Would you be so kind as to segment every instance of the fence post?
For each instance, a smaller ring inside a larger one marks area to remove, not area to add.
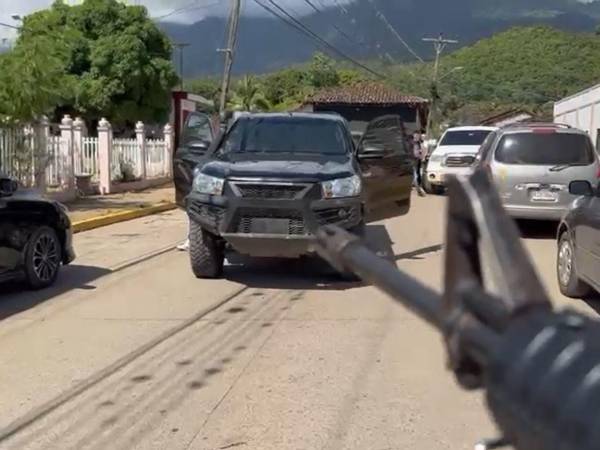
[[[137,121],[135,130],[137,142],[138,146],[139,164],[136,170],[143,181],[147,178],[147,149],[145,131],[145,126],[143,122]]]
[[[111,193],[112,175],[112,128],[110,123],[104,118],[102,118],[99,123],[97,128],[98,134],[98,154],[100,178],[100,194],[105,195]]]
[[[170,124],[166,124],[163,131],[165,143],[164,168],[164,172],[166,177],[171,177],[173,173],[173,165],[174,142],[174,132],[173,128]]]
[[[62,174],[61,181],[62,187],[68,190],[74,190],[75,186],[73,147],[73,120],[69,115],[65,115],[62,120],[60,126],[61,135],[60,146],[60,152],[61,170]]]
[[[73,121],[74,157],[74,172],[75,176],[80,175],[84,172],[82,163],[83,161],[82,155],[83,151],[83,139],[87,133],[85,123],[79,116]]]
[[[35,174],[35,186],[42,191],[45,191],[47,183],[47,171],[50,161],[53,157],[48,150],[50,133],[49,121],[46,116],[42,116],[38,122],[35,131],[35,160],[34,164]]]

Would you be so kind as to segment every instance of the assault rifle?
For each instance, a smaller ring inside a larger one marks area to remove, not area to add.
[[[464,389],[485,389],[488,406],[501,432],[501,438],[482,442],[475,447],[482,450],[511,446],[519,450],[600,450],[600,323],[574,311],[555,312],[541,282],[521,243],[517,227],[504,211],[499,196],[486,174],[478,172],[466,180],[450,180],[445,255],[445,292],[440,295],[370,251],[358,238],[334,226],[323,227],[317,231],[317,251],[341,272],[351,272],[384,291],[435,328],[443,335],[447,349],[449,366]]]

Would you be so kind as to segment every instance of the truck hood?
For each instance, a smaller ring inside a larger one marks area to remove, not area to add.
[[[208,175],[226,179],[253,178],[261,178],[275,180],[286,180],[314,182],[324,181],[332,179],[349,177],[359,173],[354,166],[352,157],[348,155],[303,155],[287,153],[268,154],[260,153],[239,153],[226,155],[217,160],[213,160],[202,166],[201,172]]]
[[[481,146],[471,146],[453,145],[451,146],[439,146],[434,150],[433,154],[437,155],[460,154],[477,154]]]

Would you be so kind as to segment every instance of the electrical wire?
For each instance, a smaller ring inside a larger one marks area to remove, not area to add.
[[[413,56],[421,62],[424,63],[424,59],[419,56],[401,36],[393,26],[387,19],[385,15],[378,9],[374,1],[375,0],[367,0],[371,5],[375,11],[378,18],[385,24],[388,29],[403,45]]]
[[[318,43],[322,46],[329,49],[342,58],[346,60],[379,78],[385,78],[385,76],[377,72],[365,65],[357,61],[353,58],[337,48],[317,34],[289,13],[282,7],[273,0],[266,0],[275,8],[279,11],[279,13],[269,6],[263,3],[259,0],[253,0],[256,4],[285,23]]]
[[[338,26],[335,24],[331,24],[332,27],[342,36],[346,39],[353,44],[359,45],[363,45],[361,43],[357,41],[342,29]],[[320,13],[324,13],[324,11],[316,6],[311,0],[303,0],[306,4],[310,6],[315,12]],[[320,3],[322,5],[323,5],[321,1]]]
[[[194,10],[203,9],[208,9],[219,5],[223,2],[218,1],[203,5],[198,5],[199,0],[194,0],[184,6],[177,8],[166,14],[153,18],[153,20],[159,21],[171,16]]]

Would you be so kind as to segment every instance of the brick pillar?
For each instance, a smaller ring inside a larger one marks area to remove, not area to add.
[[[110,123],[103,117],[98,124],[98,158],[100,177],[100,194],[105,195],[111,193],[112,177],[112,128]]]
[[[145,125],[140,121],[136,123],[135,129],[138,148],[138,158],[139,162],[136,168],[137,173],[143,180],[147,178],[147,166],[146,168],[147,160],[146,138],[145,133]]]
[[[62,120],[60,125],[61,137],[60,146],[61,178],[61,182],[63,189],[74,190],[75,186],[73,144],[73,120],[69,115],[65,115]]]
[[[175,140],[174,139],[174,131],[173,127],[168,123],[164,128],[165,151],[164,160],[164,176],[171,177],[173,173],[173,161]]]

